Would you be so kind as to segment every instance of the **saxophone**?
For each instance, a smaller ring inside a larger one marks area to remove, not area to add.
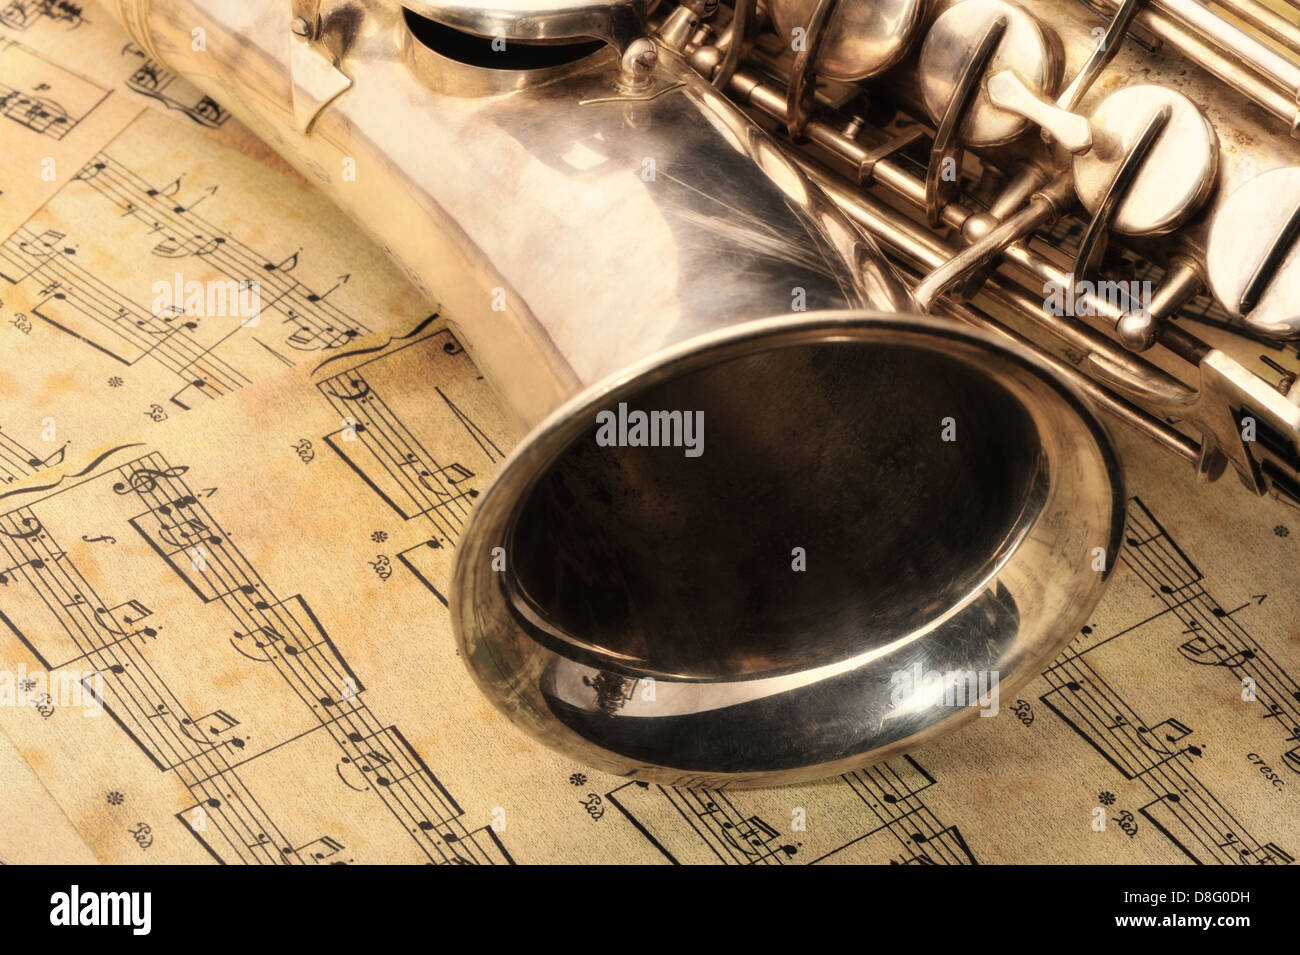
[[[532,736],[596,768],[670,785],[762,786],[849,772],[967,723],[1031,676],[1077,632],[1102,594],[1122,540],[1124,488],[1106,422],[1135,430],[1210,481],[1231,469],[1251,491],[1300,504],[1300,383],[1283,369],[1252,368],[1198,336],[1191,314],[1270,345],[1300,340],[1300,11],[1248,0],[443,0],[107,0],[140,47],[223,103],[366,227],[446,313],[475,362],[528,432],[481,496],[460,544],[449,608],[462,656],[483,693]]]

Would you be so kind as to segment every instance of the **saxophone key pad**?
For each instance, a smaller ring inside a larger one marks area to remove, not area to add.
[[[934,122],[939,123],[956,91],[963,70],[992,23],[1000,17],[1006,22],[1002,37],[986,68],[986,76],[1012,69],[1028,90],[1050,97],[1059,84],[1063,68],[1059,45],[1021,5],[1005,0],[964,0],[939,16],[927,34],[920,55],[918,75],[926,108]],[[1030,119],[994,104],[983,84],[969,109],[960,130],[962,143],[975,148],[998,146],[1010,142],[1030,127]]]
[[[1104,99],[1090,118],[1095,141],[1092,149],[1074,159],[1075,186],[1080,200],[1090,214],[1095,214],[1127,156],[1155,115],[1167,107],[1168,119],[1114,213],[1111,225],[1117,232],[1132,236],[1166,235],[1186,223],[1202,206],[1216,183],[1220,148],[1214,127],[1197,106],[1180,93],[1154,84],[1123,88]]]
[[[1227,312],[1250,329],[1270,339],[1294,340],[1300,337],[1300,219],[1300,167],[1292,166],[1271,170],[1246,182],[1228,197],[1216,214],[1210,231],[1206,254],[1208,281],[1214,295]]]
[[[825,27],[827,32],[820,45],[816,66],[817,75],[839,81],[855,81],[875,76],[899,62],[905,55],[920,25],[924,6],[923,0],[838,0]],[[778,32],[789,42],[793,42],[798,28],[807,28],[817,4],[816,0],[771,0],[769,7]]]

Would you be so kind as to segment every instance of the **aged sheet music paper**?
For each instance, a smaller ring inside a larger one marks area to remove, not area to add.
[[[0,426],[6,438],[34,452],[28,460],[81,453],[110,436],[133,430],[135,419],[160,420],[345,344],[360,335],[427,314],[429,305],[329,202],[209,99],[144,57],[97,8],[75,21],[66,9],[34,3],[0,8],[0,83],[15,91],[0,119],[5,147],[0,159],[0,313],[7,358],[0,382]],[[86,109],[72,109],[61,90],[79,84],[99,90]],[[0,456],[1,478],[24,471],[21,451]],[[50,437],[45,418],[54,418],[56,437]]]
[[[609,777],[568,761],[519,734],[478,695],[457,656],[444,603],[455,539],[477,494],[518,437],[446,325],[328,203],[279,166],[252,160],[227,122],[218,131],[144,105],[95,142],[84,124],[64,136],[76,172],[46,191],[9,170],[0,202],[22,201],[27,212],[5,220],[0,426],[0,669],[76,677],[100,688],[106,708],[0,706],[0,729],[19,755],[0,758],[6,805],[0,843],[3,861],[302,863],[355,862],[901,862],[1289,862],[1300,846],[1300,630],[1295,576],[1300,523],[1295,512],[1225,485],[1195,486],[1183,469],[1116,430],[1129,467],[1129,542],[1096,618],[1039,679],[999,703],[1000,713],[908,756],[809,786],[735,793],[675,790]],[[256,326],[182,306],[170,324],[155,316],[153,282],[179,271],[186,280],[240,279],[259,269],[268,289]],[[64,818],[63,835],[35,845],[34,818]]]
[[[6,807],[0,822],[0,862],[7,865],[26,864],[40,865],[58,861],[74,864],[95,864],[97,859],[55,802],[48,795],[35,774],[7,738],[0,734],[0,771]]]

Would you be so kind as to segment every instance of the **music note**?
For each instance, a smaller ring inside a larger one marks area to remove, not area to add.
[[[239,721],[231,716],[225,711],[219,709],[205,717],[203,721],[210,721],[214,725],[209,725],[208,730],[214,735],[219,735],[238,725]]]
[[[360,754],[359,758],[354,761],[345,756],[342,761],[346,764],[350,762],[364,773],[371,773],[392,763],[392,759],[384,754],[378,753],[373,750],[369,750]],[[376,773],[375,783],[380,786],[387,786],[391,784],[391,780],[387,777]]]
[[[166,542],[177,548],[184,549],[198,542],[205,542],[213,546],[220,546],[223,542],[222,538],[210,533],[210,528],[201,519],[191,518],[172,524],[161,524],[158,533]]]
[[[61,447],[57,449],[44,459],[34,457],[28,461],[29,466],[35,469],[44,467],[48,468],[62,463],[65,458],[66,449],[69,442],[65,442]]]
[[[263,267],[266,271],[273,271],[288,272],[293,270],[298,263],[299,250],[278,264],[270,263],[265,263]]]
[[[238,593],[244,596],[251,597],[256,596],[259,586],[251,584],[240,584],[230,592],[233,593]],[[263,610],[269,609],[269,604],[260,598],[251,603],[254,609]]]
[[[160,190],[152,188],[146,189],[146,195],[152,197],[163,196],[169,198],[175,195],[179,190],[181,186],[181,177],[178,177]]]
[[[223,710],[219,709],[211,713],[194,720],[187,718],[180,719],[181,727],[195,727],[201,730],[206,729],[207,733],[214,737],[219,737],[240,724],[240,721]],[[243,739],[233,738],[228,740],[222,740],[223,744],[232,746],[241,750],[245,744]],[[187,736],[196,741],[211,745],[211,741],[205,738],[196,738],[187,732]]]
[[[274,628],[267,626],[245,634],[236,630],[233,634],[234,638],[241,641],[250,639],[254,647],[258,649],[265,649],[285,639]],[[296,648],[286,644],[285,651],[293,655],[298,652]]]
[[[331,837],[326,836],[298,848],[289,851],[300,856],[305,853],[308,857],[317,863],[334,857],[345,848],[343,844]]]
[[[1247,649],[1232,651],[1222,643],[1210,644],[1205,636],[1197,636],[1180,645],[1178,649],[1181,655],[1190,662],[1200,665],[1233,668],[1255,657],[1254,651]]]
[[[213,387],[206,379],[200,378],[195,378],[186,385],[175,392],[169,399],[174,404],[183,409],[188,410],[190,406],[181,400],[180,396],[185,393],[188,389],[193,388],[198,389],[201,395],[208,396],[208,390]]]
[[[42,570],[46,566],[44,561],[39,558],[33,558],[29,560],[0,571],[0,585],[7,585],[10,581],[15,579],[14,572],[24,567],[28,566],[35,570]]]
[[[1258,856],[1258,864],[1278,864],[1289,865],[1295,862],[1293,857],[1281,849],[1275,844],[1271,842],[1261,847]]]
[[[97,624],[107,632],[120,636],[133,636],[140,635],[151,638],[157,637],[157,631],[151,627],[146,627],[133,631],[120,630],[110,624],[120,616],[123,623],[128,627],[152,615],[152,611],[135,598],[109,609],[102,607],[94,609],[94,618]],[[109,623],[105,622],[101,617],[109,617]]]
[[[1191,734],[1192,730],[1179,720],[1171,718],[1160,723],[1149,729],[1141,729],[1138,731],[1160,735],[1166,742],[1173,743]]]
[[[357,336],[359,332],[355,329],[338,330],[332,326],[328,326],[322,329],[313,329],[306,326],[300,326],[285,339],[286,344],[297,350],[331,349],[339,347]]]
[[[47,229],[43,232],[32,242],[24,240],[19,243],[19,249],[26,254],[36,256],[47,256],[59,251],[57,247],[62,241],[67,238],[66,234]],[[37,244],[41,245],[42,249],[28,248]]]
[[[724,830],[723,834],[739,848],[748,852],[750,846],[763,846],[775,839],[780,833],[759,816],[755,815],[748,818],[738,825],[734,825],[730,822],[724,822],[723,826]],[[744,845],[730,839],[732,830],[740,837]]]

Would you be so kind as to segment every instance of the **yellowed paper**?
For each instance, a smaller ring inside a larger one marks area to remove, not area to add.
[[[46,864],[53,860],[74,864],[94,864],[97,860],[60,808],[47,794],[36,775],[6,737],[0,734],[0,778],[5,796],[5,811],[0,817],[0,864],[10,865],[29,864]]]
[[[0,481],[84,452],[114,435],[135,432],[137,422],[158,421],[349,344],[356,338],[425,316],[432,308],[324,197],[199,91],[143,56],[97,8],[79,15],[71,5],[11,4],[0,10],[0,99],[0,142],[0,327],[6,360],[0,372],[0,449]]]

